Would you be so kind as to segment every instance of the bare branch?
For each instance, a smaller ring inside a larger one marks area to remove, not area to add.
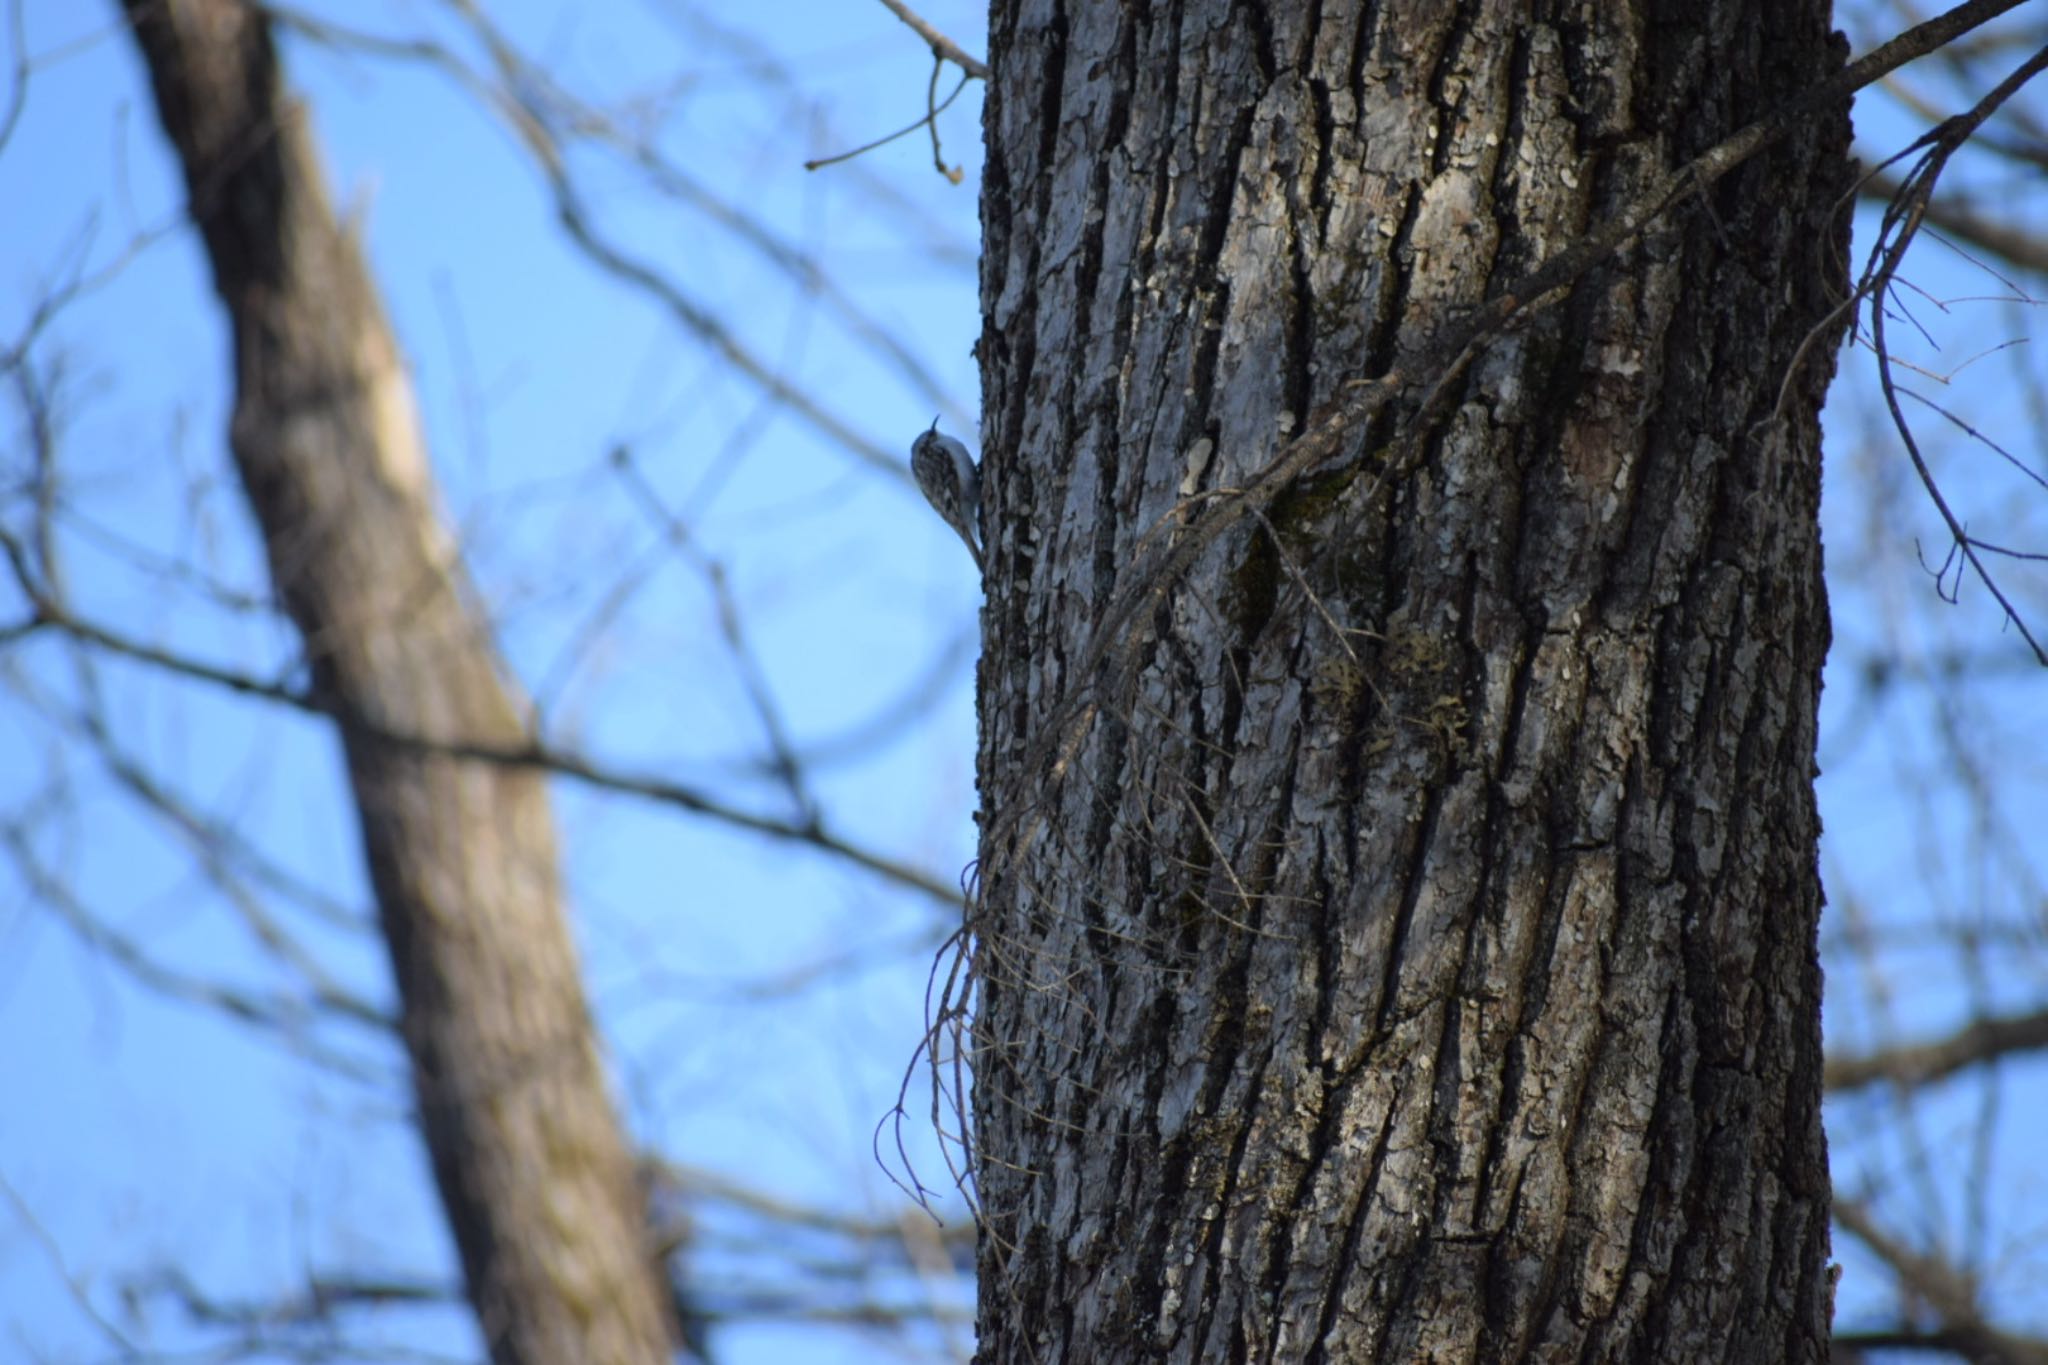
[[[1833,1211],[1836,1222],[1857,1239],[1893,1271],[1905,1291],[1926,1304],[1940,1319],[1945,1337],[1968,1359],[2012,1365],[2048,1365],[2048,1343],[2010,1335],[1991,1325],[1979,1310],[1977,1286],[1955,1267],[1939,1257],[1913,1251],[1880,1227],[1865,1203],[1837,1194]]]
[[[884,6],[921,36],[931,47],[936,57],[959,66],[969,77],[986,80],[990,70],[984,63],[968,54],[949,38],[899,0],[881,0]]]
[[[1885,1081],[1910,1088],[1938,1081],[1970,1067],[1995,1061],[2009,1055],[2048,1048],[2048,1008],[2021,1014],[1977,1019],[1946,1037],[1917,1044],[1908,1044],[1859,1055],[1830,1057],[1825,1070],[1825,1086],[1830,1092],[1841,1093]]]
[[[1969,534],[1941,491],[1900,406],[1886,337],[1888,295],[1905,255],[1920,228],[1934,186],[1947,163],[1984,121],[2048,64],[2048,46],[2038,50],[1970,110],[1945,122],[1908,149],[1928,148],[1906,178],[1901,194],[1887,212],[1865,274],[1853,298],[1870,297],[1872,341],[1878,360],[1880,386],[1894,426],[1923,485],[1952,537],[1952,557],[1960,557],[1997,601],[2005,616],[2042,664],[2048,667],[2048,654],[1982,560],[1978,550],[1990,548]]]
[[[938,393],[935,377],[838,289],[830,286],[823,271],[797,248],[780,240],[730,203],[714,196],[640,140],[630,138],[608,116],[564,92],[548,73],[527,60],[476,6],[450,2],[484,47],[497,71],[495,80],[475,70],[452,50],[432,40],[392,38],[353,29],[280,5],[261,6],[276,22],[315,41],[429,66],[442,72],[501,121],[529,153],[554,204],[556,219],[589,262],[653,301],[677,323],[780,406],[875,470],[908,483],[907,469],[897,452],[862,434],[754,351],[724,320],[651,263],[624,250],[600,231],[570,173],[566,145],[569,136],[585,137],[623,151],[662,191],[689,202],[827,302],[861,341],[888,358],[924,398]]]
[[[397,1037],[397,1022],[367,1003],[346,993],[315,988],[303,995],[260,993],[197,976],[162,963],[135,941],[86,908],[59,877],[45,867],[20,823],[0,824],[0,846],[6,847],[27,890],[84,942],[107,957],[145,987],[170,998],[207,1007],[231,1019],[276,1033],[309,1059],[355,1079],[384,1085],[393,1079],[353,1057],[316,1043],[309,1034],[318,1018],[340,1020],[371,1029],[389,1039]]]
[[[807,844],[951,908],[960,904],[958,893],[943,880],[858,845],[826,829],[821,821],[790,822],[745,811],[681,783],[623,772],[535,739],[516,745],[440,739],[401,732],[347,709],[341,700],[308,688],[256,677],[140,642],[71,614],[49,598],[35,582],[24,549],[12,534],[0,529],[0,549],[12,563],[18,584],[33,606],[31,619],[0,630],[0,639],[17,638],[43,626],[56,629],[102,649],[166,671],[314,715],[324,716],[382,743],[419,752],[556,774],[593,787],[671,805],[760,835]]]
[[[1952,236],[1999,257],[2023,270],[2048,275],[2048,240],[2035,231],[2028,231],[1980,213],[1968,199],[1960,195],[1931,196],[1924,211],[1927,221]],[[1895,177],[1881,173],[1866,179],[1858,194],[1867,203],[1890,204],[1903,189],[1902,183]]]
[[[59,1245],[30,1206],[4,1174],[0,1172],[0,1194],[12,1208],[16,1218],[64,1286],[68,1296],[93,1327],[127,1358],[134,1358],[137,1344],[93,1302],[89,1287],[82,1277],[68,1266]]]

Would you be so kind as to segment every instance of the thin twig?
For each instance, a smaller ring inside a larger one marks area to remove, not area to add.
[[[985,80],[990,76],[990,71],[986,64],[968,54],[949,38],[899,0],[881,0],[882,4],[928,43],[936,56],[959,66],[968,77]]]
[[[13,535],[0,529],[0,549],[13,564],[18,583],[33,608],[31,619],[0,631],[0,639],[22,636],[42,627],[56,629],[108,651],[177,674],[314,715],[329,717],[369,738],[422,753],[549,772],[593,787],[671,805],[771,838],[808,844],[951,908],[961,904],[958,893],[937,877],[855,844],[813,822],[788,822],[742,810],[680,783],[622,772],[535,738],[521,744],[503,745],[398,732],[351,711],[319,692],[253,676],[140,642],[66,612],[48,599],[30,574],[25,552]]]

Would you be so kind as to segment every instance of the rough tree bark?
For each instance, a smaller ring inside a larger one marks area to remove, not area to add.
[[[314,684],[337,712],[363,845],[398,986],[422,1129],[480,1326],[496,1362],[653,1363],[671,1358],[664,1292],[648,1249],[626,1144],[610,1102],[565,918],[545,783],[536,773],[452,758],[393,738],[515,749],[523,737],[521,700],[498,661],[436,507],[406,373],[358,249],[331,212],[302,111],[284,97],[268,23],[242,0],[124,0],[232,327],[236,388],[229,445],[265,541],[275,589],[303,636]]]
[[[1808,123],[1478,354],[1446,405],[1418,418],[1412,387],[1189,565],[1160,559],[1360,380],[1426,365],[1454,324],[1725,135],[1812,87],[1842,64],[1824,0],[1255,6],[1220,0],[1133,6],[997,0],[992,20],[981,345],[990,566],[982,681],[983,885],[972,919],[983,1361],[1767,1361],[1824,1359],[1829,1326],[1828,1181],[1821,1117],[1814,730],[1828,625],[1820,575],[1818,409],[1833,362],[1818,345],[1771,421],[1794,352],[1843,290],[1846,105]]]

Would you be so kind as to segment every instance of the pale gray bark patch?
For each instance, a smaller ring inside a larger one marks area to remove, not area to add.
[[[1071,6],[1026,0],[994,7],[984,195],[985,492],[991,565],[981,692],[985,847],[973,931],[984,1360],[1801,1360],[1827,1352],[1827,1173],[1821,1132],[1813,740],[1827,622],[1819,575],[1817,413],[1827,367],[1802,375],[1789,423],[1767,424],[1787,362],[1841,283],[1847,118],[1821,119],[1482,354],[1415,463],[1390,466],[1400,407],[1197,561],[1137,631],[1135,664],[1084,675],[1111,594],[1190,509],[1188,451],[1212,443],[1197,499],[1246,481],[1349,382],[1427,357],[1450,321],[1625,208],[1654,179],[1839,66],[1821,3],[1589,6],[1552,25],[1515,6]],[[1046,739],[1082,701],[1095,708],[1072,753]]]

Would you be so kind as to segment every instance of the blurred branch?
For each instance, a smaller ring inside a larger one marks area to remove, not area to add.
[[[1990,1062],[2012,1054],[2048,1048],[2048,1008],[2024,1014],[1980,1018],[1945,1038],[1857,1055],[1830,1057],[1825,1067],[1824,1084],[1828,1092],[1841,1093],[1885,1081],[1908,1087],[1932,1083],[1969,1067]]]
[[[930,658],[918,674],[894,699],[879,706],[874,715],[852,722],[839,732],[813,737],[798,747],[795,757],[808,771],[849,763],[891,742],[898,734],[928,717],[948,691],[958,685],[963,671],[970,671],[980,645],[978,624],[970,620],[960,626]],[[722,766],[751,775],[772,777],[774,773],[760,757],[734,756],[721,761]]]
[[[303,1292],[280,1298],[257,1300],[230,1300],[214,1298],[201,1290],[183,1269],[165,1268],[135,1278],[123,1286],[123,1296],[133,1302],[150,1297],[164,1296],[174,1301],[193,1322],[213,1327],[260,1328],[273,1331],[332,1323],[337,1313],[348,1309],[399,1306],[463,1306],[460,1289],[446,1282],[412,1278],[316,1275],[310,1278]]]
[[[72,719],[99,754],[108,775],[140,805],[155,814],[185,843],[213,883],[242,914],[256,936],[315,979],[323,980],[313,955],[300,948],[287,949],[288,939],[255,904],[254,888],[288,898],[334,928],[362,935],[375,929],[374,914],[346,905],[267,856],[225,822],[197,809],[116,745],[104,715],[98,711]]]
[[[768,744],[773,775],[785,787],[803,824],[816,825],[820,808],[808,787],[802,764],[766,672],[748,636],[723,563],[699,546],[687,525],[667,505],[627,445],[616,446],[611,463],[636,506],[659,531],[664,543],[700,573],[714,602],[720,632],[749,703],[754,710]]]
[[[2048,1342],[2008,1334],[1991,1325],[1978,1309],[1976,1284],[1943,1259],[1910,1250],[1878,1226],[1867,1206],[1858,1200],[1843,1198],[1838,1192],[1834,1206],[1834,1220],[1888,1266],[1899,1281],[1903,1296],[1921,1301],[1938,1317],[1946,1347],[1973,1361],[2003,1365],[2048,1365]]]
[[[1872,1352],[1914,1351],[1961,1358],[1984,1365],[2004,1365],[2009,1358],[2001,1355],[1983,1355],[1974,1353],[1975,1340],[1965,1334],[1938,1328],[1929,1330],[1898,1329],[1838,1332],[1832,1337],[1834,1365],[1862,1365],[1873,1360]]]
[[[0,373],[16,370],[23,364],[32,346],[59,315],[76,301],[100,289],[119,277],[136,258],[186,225],[182,216],[175,216],[131,235],[118,251],[96,269],[87,269],[85,263],[96,228],[96,221],[90,218],[79,232],[71,251],[75,262],[63,272],[60,280],[37,289],[32,311],[13,338],[0,349]]]
[[[85,1319],[119,1351],[125,1360],[136,1356],[136,1343],[93,1302],[89,1288],[84,1279],[67,1264],[61,1248],[31,1207],[4,1174],[0,1172],[0,1194],[12,1208],[15,1217],[65,1288],[66,1293]]]
[[[764,1219],[787,1232],[801,1229],[864,1242],[888,1245],[901,1243],[906,1226],[938,1227],[940,1238],[959,1269],[971,1269],[976,1232],[970,1219],[957,1219],[952,1225],[939,1226],[923,1208],[905,1206],[895,1217],[861,1218],[811,1206],[762,1192],[752,1186],[703,1167],[685,1165],[649,1155],[641,1159],[642,1177],[657,1188],[666,1187],[693,1205],[723,1206]]]
[[[570,171],[567,149],[578,138],[619,149],[663,192],[685,200],[827,303],[869,352],[887,356],[924,399],[940,393],[936,378],[899,343],[831,283],[826,272],[800,250],[774,236],[755,216],[706,190],[644,140],[630,136],[600,110],[565,91],[548,71],[528,61],[481,10],[463,0],[446,0],[487,51],[496,76],[477,71],[458,54],[432,39],[398,39],[351,29],[282,5],[261,6],[277,24],[320,44],[428,65],[443,72],[499,119],[529,153],[554,204],[556,218],[571,241],[592,264],[652,300],[678,324],[792,414],[881,473],[908,482],[907,464],[895,451],[861,434],[844,418],[795,385],[749,346],[718,316],[653,265],[626,252],[599,230]]]
[[[25,106],[32,63],[28,50],[22,0],[9,0],[6,23],[8,36],[14,55],[8,71],[8,94],[4,113],[0,113],[0,150],[4,150],[16,128]]]
[[[552,773],[597,788],[671,805],[760,835],[807,844],[950,908],[960,905],[959,892],[946,881],[855,844],[829,831],[820,820],[793,823],[745,811],[676,782],[624,773],[534,739],[515,745],[440,740],[393,730],[345,708],[339,700],[313,690],[248,675],[137,641],[69,613],[36,584],[25,549],[11,533],[0,529],[0,544],[32,609],[27,620],[0,629],[0,642],[17,639],[43,627],[53,628],[105,650],[186,677],[336,721],[382,743],[424,753]]]
[[[881,1272],[935,1273],[970,1283],[975,1232],[969,1219],[942,1229],[920,1210],[906,1208],[893,1218],[862,1219],[781,1199],[714,1172],[647,1157],[640,1164],[641,1191],[647,1202],[652,1254],[665,1262],[678,1257],[689,1266],[669,1265],[670,1278],[691,1285],[685,1316],[698,1328],[738,1322],[832,1322],[898,1327],[912,1322],[955,1323],[971,1319],[971,1309],[911,1294],[901,1279],[876,1280]],[[310,1273],[302,1288],[270,1298],[216,1298],[181,1268],[165,1266],[124,1281],[120,1295],[137,1317],[152,1300],[168,1300],[193,1326],[237,1332],[254,1349],[290,1356],[311,1352],[316,1342],[335,1356],[335,1334],[349,1315],[394,1308],[461,1308],[460,1286],[435,1277],[355,1271]],[[711,1284],[705,1284],[704,1263],[720,1267]]]
[[[259,993],[193,975],[160,963],[138,943],[89,911],[61,878],[50,871],[37,855],[27,829],[17,822],[0,823],[0,839],[29,893],[50,909],[81,939],[123,969],[144,986],[169,998],[207,1007],[236,1020],[275,1032],[310,1059],[352,1078],[383,1084],[392,1080],[359,1060],[313,1043],[308,1032],[317,1018],[326,1017],[366,1027],[388,1038],[396,1038],[397,1023],[388,1015],[356,997],[332,987],[317,985],[303,994]]]
[[[679,1313],[706,1326],[752,1320],[857,1324],[895,1329],[916,1323],[956,1329],[972,1320],[970,1301],[976,1228],[969,1217],[941,1225],[924,1210],[906,1205],[882,1217],[860,1217],[780,1198],[710,1170],[645,1155],[638,1172],[648,1200],[653,1243],[687,1294]]]
[[[2048,274],[2048,237],[1981,214],[1960,196],[1930,197],[1924,212],[1927,221],[1955,238],[1979,248],[2031,273]],[[1905,187],[1896,177],[1880,172],[1866,179],[1859,188],[1859,197],[1869,203],[1890,204]]]

